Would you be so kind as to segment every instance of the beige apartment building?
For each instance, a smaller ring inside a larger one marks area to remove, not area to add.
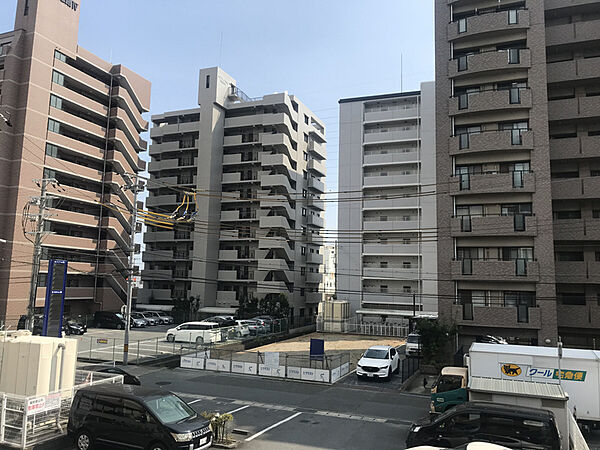
[[[152,116],[149,173],[147,208],[155,213],[186,215],[172,231],[149,225],[145,238],[142,302],[170,306],[175,298],[199,298],[202,313],[235,314],[240,301],[282,293],[286,295],[294,316],[313,317],[322,298],[319,287],[322,277],[322,237],[324,202],[320,197],[325,191],[325,128],[321,121],[296,97],[285,92],[250,98],[238,88],[236,80],[218,67],[200,70],[198,108],[169,112]],[[190,201],[190,193],[196,192],[195,198]]]
[[[486,334],[500,335],[513,342],[555,346],[558,336],[570,347],[595,347],[600,340],[600,165],[600,1],[580,0],[436,0],[437,181],[438,185],[438,263],[440,319],[458,324],[462,344]]]
[[[0,119],[0,238],[9,241],[0,245],[0,319],[13,322],[26,312],[29,299],[33,246],[24,236],[22,220],[29,231],[38,211],[34,205],[26,215],[22,212],[30,197],[40,197],[42,180],[48,180],[41,269],[38,276],[36,307],[44,305],[47,262],[50,258],[63,258],[69,261],[65,309],[66,314],[88,313],[98,309],[117,310],[126,299],[127,256],[130,250],[130,212],[133,207],[134,195],[121,187],[132,183],[133,175],[146,166],[138,154],[147,148],[140,135],[149,126],[142,116],[150,107],[150,82],[123,66],[108,63],[78,45],[80,2],[55,0],[18,0],[14,30],[0,34],[0,112],[12,126]]]

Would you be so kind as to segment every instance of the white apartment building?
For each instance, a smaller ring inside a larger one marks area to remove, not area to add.
[[[313,316],[322,297],[319,288],[322,278],[322,236],[324,204],[320,197],[325,191],[325,129],[323,123],[294,96],[284,92],[251,99],[237,87],[236,80],[219,68],[201,69],[197,108],[160,114],[152,117],[148,208],[155,212],[169,214],[183,203],[190,221],[182,221],[173,231],[149,226],[145,238],[142,302],[170,305],[175,298],[199,297],[202,312],[234,314],[241,300],[282,293],[286,295],[294,316]],[[192,201],[186,193],[198,193]]]
[[[436,192],[434,82],[422,83],[420,91],[344,99],[340,99],[339,181],[337,299],[350,301],[352,313],[357,315],[359,320],[378,322],[402,322],[402,318],[416,314],[437,313]]]
[[[323,280],[320,286],[320,292],[322,292],[324,301],[332,300],[332,296],[336,294],[336,283],[337,249],[337,244],[329,244],[323,246]]]

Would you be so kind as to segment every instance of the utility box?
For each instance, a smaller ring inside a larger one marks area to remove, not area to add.
[[[77,356],[77,340],[73,339],[33,336],[28,332],[21,331],[13,334],[0,335],[0,392],[26,396],[35,396],[44,395],[54,391],[72,388],[74,384]]]
[[[346,324],[350,318],[350,305],[348,301],[330,300],[330,301],[319,302],[318,311],[319,319],[323,324],[323,331],[332,332],[344,332]]]

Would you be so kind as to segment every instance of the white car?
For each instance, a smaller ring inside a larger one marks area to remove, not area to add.
[[[356,373],[358,378],[364,377],[377,378],[384,378],[391,379],[392,374],[399,371],[399,363],[400,359],[396,349],[394,347],[381,345],[382,346],[373,346],[366,350],[357,364]]]
[[[235,328],[237,332],[236,334],[239,333],[239,337],[245,337],[250,335],[250,329],[249,324],[242,320],[235,320],[236,324]]]
[[[421,341],[419,333],[410,333],[407,338],[406,345],[406,355],[410,356],[411,355],[419,355],[421,352]]]
[[[186,342],[200,344],[220,342],[221,338],[221,333],[218,324],[211,322],[186,322],[174,328],[169,329],[166,333],[166,340],[169,342]]]

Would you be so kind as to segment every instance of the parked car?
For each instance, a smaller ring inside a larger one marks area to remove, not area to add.
[[[122,314],[116,312],[102,311],[98,311],[94,313],[94,320],[93,318],[94,327],[101,328],[107,328],[124,329],[126,324],[125,320]]]
[[[169,329],[166,333],[166,340],[169,342],[189,342],[198,344],[213,343],[221,340],[221,335],[218,324],[213,322],[206,322],[189,322],[181,324],[174,328]]]
[[[66,336],[73,335],[83,335],[87,330],[87,328],[76,322],[71,320],[65,319],[62,327],[63,331]]]
[[[258,327],[258,334],[264,334],[268,332],[269,328],[269,327],[266,323],[266,322],[260,319],[248,319],[246,320],[257,325]]]
[[[406,448],[421,445],[428,445],[454,448],[479,439],[492,443],[512,448],[534,448],[542,450],[559,450],[561,446],[558,429],[554,415],[551,411],[514,405],[506,405],[484,402],[466,402],[433,419],[427,418],[411,426],[406,441]]]
[[[421,338],[420,334],[416,333],[410,333],[407,337],[406,344],[406,348],[405,352],[407,356],[420,355],[421,351]]]
[[[156,450],[205,449],[212,445],[212,433],[209,423],[180,398],[171,392],[137,386],[128,386],[111,384],[86,387],[78,390],[72,403],[67,428],[68,435],[74,442],[77,450],[89,450],[97,444],[103,444],[113,448],[139,448]]]
[[[254,317],[253,320],[262,320],[267,328],[269,332],[281,331],[281,319],[272,317],[273,316],[266,315],[262,315],[260,316]]]
[[[264,328],[261,325],[254,321],[248,320],[237,320],[236,322],[238,325],[247,327],[249,336],[250,335],[257,335],[264,332],[265,331],[260,329]]]
[[[33,335],[41,335],[43,328],[43,315],[39,314],[35,314],[34,317]],[[27,315],[22,315],[19,320],[17,326],[17,330],[23,330],[27,328],[26,326],[27,320]]]
[[[158,320],[147,312],[145,311],[143,312],[137,312],[140,316],[146,320],[149,326],[153,326],[158,325]]]
[[[356,370],[357,377],[382,378],[391,379],[393,373],[399,372],[399,355],[394,347],[383,345],[378,346],[373,346],[366,350],[358,362]]]
[[[143,311],[144,315],[147,315],[155,319],[155,320],[158,326],[159,325],[167,324],[167,322],[165,320],[158,312],[154,311]]]
[[[249,326],[248,324],[243,323],[243,321],[237,320],[235,321],[236,325],[234,327],[236,337],[241,338],[246,337],[250,335],[250,331]]]
[[[232,319],[231,316],[213,316],[203,320],[203,322],[211,322],[216,323],[221,327],[228,327],[235,326],[236,324],[235,320]]]
[[[164,324],[170,324],[174,323],[174,318],[171,316],[163,312],[159,312],[161,311],[157,312],[158,316],[162,319]]]
[[[80,370],[112,374],[119,375],[123,375],[123,383],[129,385],[141,385],[141,382],[138,377],[117,366],[101,365],[93,365],[80,368]]]
[[[497,344],[508,345],[508,342],[503,337],[490,335],[485,335],[483,336],[479,336],[476,340],[477,342],[486,343]]]
[[[138,328],[145,327],[149,324],[148,323],[140,314],[132,312],[130,317],[131,321],[131,327]]]

